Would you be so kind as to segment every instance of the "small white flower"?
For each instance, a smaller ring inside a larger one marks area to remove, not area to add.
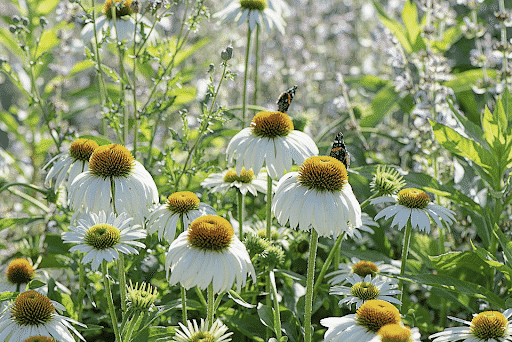
[[[183,217],[184,230],[186,230],[192,221],[201,216],[208,215],[215,215],[216,213],[215,209],[208,204],[200,202],[199,198],[194,193],[187,191],[182,192],[177,192],[169,196],[166,204],[161,205],[150,214],[147,225],[148,231],[151,234],[157,231],[159,240],[165,239],[170,243],[175,239],[176,229],[179,219]]]
[[[369,274],[363,278],[362,278],[356,274],[352,274],[352,277],[348,278],[348,282],[353,286],[335,286],[331,287],[329,294],[345,296],[345,298],[339,301],[338,305],[341,306],[345,304],[350,307],[355,303],[357,308],[367,301],[373,299],[377,299],[396,304],[400,304],[399,300],[393,297],[395,295],[400,294],[400,290],[396,289],[398,285],[394,281],[385,279],[381,277],[373,277]]]
[[[145,248],[144,244],[136,240],[146,238],[146,231],[136,224],[132,224],[132,218],[128,218],[125,212],[116,217],[112,212],[107,216],[102,210],[98,215],[94,213],[89,213],[83,216],[76,225],[69,227],[71,231],[62,233],[63,243],[74,243],[79,244],[70,248],[70,252],[78,251],[85,254],[80,263],[86,264],[92,261],[91,269],[96,271],[104,259],[109,262],[119,258],[119,252],[126,254],[138,254],[138,250],[133,247]]]
[[[430,232],[430,225],[429,214],[439,227],[443,227],[440,218],[442,218],[445,223],[450,224],[455,220],[454,212],[442,206],[431,203],[428,195],[422,190],[411,188],[401,190],[397,195],[378,197],[371,201],[372,204],[391,202],[395,204],[384,209],[378,213],[374,219],[377,220],[384,216],[386,220],[394,216],[391,226],[398,225],[398,229],[402,230],[410,219],[413,228],[417,228],[421,231]]]
[[[256,282],[256,274],[245,246],[236,236],[230,223],[224,218],[218,216],[206,215],[198,218],[192,222],[188,229],[179,235],[172,243],[166,256],[165,266],[170,285],[174,285],[179,282],[186,289],[196,286],[201,289],[206,289],[211,283],[215,293],[222,293],[228,291],[236,281],[237,292],[246,282],[248,273]]]
[[[475,314],[471,322],[453,317],[448,317],[453,320],[467,325],[467,326],[448,328],[441,332],[428,336],[434,342],[453,342],[461,340],[465,342],[508,342],[512,341],[512,321],[508,319],[512,316],[512,309],[507,309],[502,313],[495,311],[485,311],[478,314]]]
[[[320,236],[338,236],[344,232],[354,234],[353,230],[362,225],[361,212],[360,206],[352,191],[345,166],[339,161],[334,158],[325,156],[309,157],[301,166],[298,172],[291,172],[282,177],[278,183],[272,203],[272,210],[279,223],[283,225],[289,221],[291,228],[298,228],[304,231],[314,228]]]
[[[297,164],[301,164],[309,157],[318,154],[318,148],[312,139],[306,134],[299,131],[293,130],[293,124],[290,118],[285,113],[277,112],[264,111],[257,114],[253,119],[250,127],[243,129],[232,138],[228,145],[226,152],[229,161],[235,160],[237,174],[240,175],[243,167],[247,170],[252,169],[253,173],[258,173],[265,163],[267,172],[273,179],[281,177],[286,170],[290,170],[292,166],[292,160]]]
[[[64,310],[62,305],[49,299],[45,296],[35,291],[26,291],[19,294],[16,299],[0,317],[0,341],[7,342],[22,342],[30,337],[38,335],[53,337],[56,341],[63,342],[76,342],[70,330],[83,341],[86,341],[81,335],[71,324],[71,323],[86,327],[85,325],[66,317],[59,315],[55,309]]]
[[[369,275],[375,276],[374,275],[390,273],[393,274],[400,274],[400,261],[391,260],[391,264],[386,264],[382,261],[373,262],[359,259],[355,257],[352,257],[350,262],[339,264],[338,269],[326,275],[326,277],[334,277],[328,280],[328,283],[332,285],[340,285],[346,282],[354,273],[362,277]]]
[[[233,333],[232,332],[226,333],[228,330],[227,326],[225,325],[218,319],[213,323],[212,327],[208,329],[208,323],[201,319],[199,327],[196,320],[187,320],[187,327],[180,322],[177,323],[181,326],[181,330],[176,330],[176,333],[172,341],[175,342],[193,342],[197,341],[220,342],[226,342],[231,341],[230,337]]]
[[[259,172],[255,178],[254,174],[252,170],[247,171],[243,167],[239,176],[234,169],[224,171],[221,173],[213,173],[201,182],[201,186],[207,188],[211,188],[210,192],[223,192],[230,188],[235,187],[245,196],[249,191],[253,196],[257,196],[257,191],[266,194],[267,180],[267,176],[266,172]]]

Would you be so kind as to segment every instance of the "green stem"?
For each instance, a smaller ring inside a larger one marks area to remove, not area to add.
[[[108,272],[108,268],[107,261],[103,260],[102,266],[103,280],[105,288],[105,293],[109,310],[111,320],[116,340],[114,341],[118,342],[122,341],[120,334],[116,313],[112,297],[112,294],[109,281],[107,277]]]
[[[259,41],[260,25],[256,25],[255,49],[254,53],[255,57],[254,72],[254,87],[253,100],[253,104],[257,104],[258,86],[258,80],[259,72],[258,74],[259,58],[260,46]]]
[[[239,227],[239,238],[242,242],[243,236],[243,223],[244,203],[244,195],[239,191],[238,190],[237,196],[238,204],[237,208],[237,212]]]
[[[245,60],[244,76],[243,91],[243,97],[242,102],[243,100],[242,109],[242,129],[245,128],[246,122],[246,109],[247,85],[248,73],[250,48],[251,36],[252,31],[251,30],[249,25],[248,24],[247,39],[246,53]]]
[[[282,340],[281,339],[281,330],[280,311],[278,299],[274,273],[275,272],[271,271],[270,270],[269,275],[271,286],[272,296],[274,307],[274,328],[277,340],[278,341]]]
[[[403,276],[405,274],[405,270],[410,240],[412,233],[412,226],[409,219],[407,223],[404,237],[402,255],[401,267],[400,272],[400,276]],[[404,289],[404,283],[402,279],[399,279],[399,288],[400,290],[399,299],[401,303],[400,306],[400,311],[401,311],[403,307]]]
[[[124,255],[123,253],[119,253],[118,265],[120,293],[121,301],[122,316],[124,320],[124,316],[127,310],[126,295],[126,279],[124,263]]]
[[[83,299],[85,296],[85,271],[84,266],[80,261],[79,264],[79,291],[77,301],[77,314],[78,322],[81,322],[82,316],[83,303]]]
[[[314,288],[313,291],[316,293],[321,284],[321,282],[331,263],[336,256],[339,260],[339,254],[340,246],[342,241],[345,236],[346,232],[343,232],[336,240],[334,245],[333,247],[330,251],[328,256],[324,263],[320,272]],[[336,268],[339,262],[340,261],[336,262],[335,263],[335,268]]]
[[[207,315],[208,329],[209,329],[213,326],[214,318],[214,303],[215,301],[213,287],[213,283],[214,282],[210,283],[207,289]]]
[[[266,215],[266,237],[268,241],[271,241],[272,212],[271,210],[272,196],[272,179],[267,173],[267,192]],[[266,268],[265,281],[266,303],[266,305],[270,307],[272,303],[270,296],[271,291],[270,276],[270,268],[268,267]],[[267,341],[270,336],[271,330],[267,327],[266,331],[267,333]]]
[[[313,333],[311,323],[312,312],[313,294],[314,274],[318,240],[318,234],[314,228],[312,228],[311,231],[310,247],[307,270],[306,290],[305,301],[305,313],[304,322],[305,342],[311,342],[312,334]]]
[[[186,293],[186,289],[182,286],[180,286],[181,297],[182,311],[182,320],[183,324],[186,324],[187,320],[187,306]]]
[[[127,342],[129,342],[133,333],[133,331],[138,322],[140,321],[143,315],[142,314],[144,313],[137,311],[136,310],[132,317],[126,331],[125,340]]]

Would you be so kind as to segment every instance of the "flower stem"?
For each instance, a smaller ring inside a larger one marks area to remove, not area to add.
[[[312,334],[311,318],[312,314],[313,291],[315,264],[318,240],[318,234],[314,228],[312,228],[311,231],[310,247],[307,270],[306,290],[305,305],[305,313],[304,322],[305,342],[311,342]]]
[[[335,243],[323,265],[318,277],[313,291],[317,292],[322,280],[330,265],[333,259],[337,256],[339,260],[339,254],[341,242],[342,242],[346,232],[344,232],[336,239]],[[336,268],[338,263],[335,263],[335,268]]]
[[[251,34],[252,32],[249,25],[248,24],[247,39],[246,53],[245,60],[244,78],[243,89],[243,97],[242,102],[243,100],[242,109],[242,129],[245,128],[246,122],[246,111],[247,83],[248,76],[249,56],[250,50]]]
[[[266,215],[266,237],[268,241],[271,241],[271,236],[272,214],[271,208],[272,198],[272,179],[267,173],[267,192]],[[265,292],[267,293],[266,300],[266,305],[270,307],[272,303],[270,295],[271,291],[270,276],[270,268],[268,267],[266,268],[265,283]],[[267,340],[269,339],[269,335],[271,331],[268,327],[267,330]]]
[[[255,49],[254,53],[255,57],[254,72],[254,88],[253,99],[252,103],[255,104],[257,103],[258,87],[258,79],[259,73],[258,75],[259,55],[259,49],[260,51],[259,45],[260,47],[259,41],[260,25],[256,25]]]
[[[82,316],[83,303],[83,299],[85,295],[85,273],[84,266],[80,261],[79,264],[79,291],[77,301],[77,314],[78,322],[81,322]]]
[[[403,276],[405,272],[405,269],[408,252],[412,230],[412,226],[409,219],[407,223],[404,237],[402,255],[401,267],[400,272],[400,276]],[[404,289],[404,284],[402,279],[400,279],[399,282],[399,287],[400,291],[399,298],[401,304],[400,305],[400,311],[401,311],[403,307]]]
[[[214,304],[215,300],[214,298],[213,283],[214,282],[210,283],[207,289],[207,315],[208,329],[209,329],[213,326],[214,318]]]
[[[112,297],[112,294],[109,281],[107,277],[108,271],[108,267],[107,262],[105,259],[102,263],[103,280],[105,288],[105,293],[109,310],[111,320],[116,340],[116,342],[122,342],[121,338],[117,319],[114,305]]]
[[[281,327],[280,314],[279,303],[277,297],[277,290],[275,280],[274,272],[270,270],[269,273],[269,277],[271,285],[273,303],[274,305],[274,328],[276,336],[277,341],[281,341]]]
[[[143,312],[137,311],[136,311],[133,315],[131,320],[126,331],[125,340],[126,341],[130,341],[131,336],[133,333],[134,328],[141,319],[143,316]]]
[[[118,266],[119,278],[119,282],[121,301],[122,316],[124,319],[124,316],[127,310],[126,297],[126,279],[124,263],[124,254],[120,253],[119,252]]]
[[[243,238],[243,223],[244,203],[244,195],[239,191],[238,190],[237,197],[238,202],[237,211],[237,215],[239,226],[239,239],[242,240]]]
[[[186,290],[181,284],[180,287],[181,292],[182,312],[182,320],[183,324],[186,324],[187,320],[187,305],[186,294]],[[185,230],[185,226],[183,214],[181,214],[178,223],[182,227],[178,227],[177,234],[184,231]]]

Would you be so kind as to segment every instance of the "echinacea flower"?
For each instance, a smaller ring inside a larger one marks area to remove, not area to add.
[[[375,222],[373,220],[369,215],[363,212],[361,214],[361,220],[362,224],[358,227],[352,226],[354,225],[349,224],[349,229],[347,232],[347,236],[354,238],[362,239],[361,231],[364,231],[373,234],[374,232],[373,228],[370,227],[374,226],[372,227],[378,227],[378,224]]]
[[[133,217],[135,222],[142,225],[149,214],[149,208],[154,203],[158,203],[158,192],[154,180],[141,163],[135,160],[130,152],[124,146],[116,144],[99,146],[91,156],[89,162],[89,170],[78,175],[71,184],[69,188],[70,204],[77,216],[81,213],[90,212],[97,213],[101,211],[121,213],[126,213]]]
[[[70,146],[68,151],[60,154],[51,159],[44,168],[54,162],[47,175],[45,181],[45,186],[50,186],[53,180],[55,190],[56,192],[67,177],[68,184],[71,184],[78,174],[88,170],[90,156],[99,145],[95,141],[87,139],[76,139]]]
[[[371,201],[372,204],[391,202],[395,204],[384,209],[376,215],[375,220],[385,217],[386,220],[394,216],[391,226],[398,225],[398,229],[402,230],[409,220],[413,228],[417,227],[421,231],[430,232],[430,225],[429,214],[439,227],[443,227],[440,218],[442,218],[445,223],[450,224],[455,220],[454,212],[442,206],[431,203],[429,196],[422,190],[412,188],[408,188],[400,191],[397,195],[391,196],[384,196],[376,198]]]
[[[355,314],[350,314],[340,317],[330,317],[319,320],[321,325],[328,328],[324,336],[324,342],[340,342],[349,341],[368,342],[377,336],[377,332],[384,326],[388,324],[397,324],[401,322],[400,314],[397,308],[393,305],[387,302],[379,300],[369,300],[360,306],[357,310]]]
[[[142,38],[142,31],[148,38],[149,41],[155,41],[158,37],[157,31],[149,29],[154,25],[148,19],[138,14],[134,14],[134,6],[131,6],[132,0],[106,0],[103,9],[103,16],[97,17],[95,23],[90,22],[83,27],[81,34],[82,39],[86,42],[94,40],[94,26],[96,26],[97,39],[100,41],[106,36],[115,41],[117,36],[118,41],[124,41],[128,43],[139,42]],[[115,6],[115,25],[112,14],[112,6]],[[140,28],[142,24],[143,31]],[[118,3],[116,6],[114,2]]]
[[[376,172],[370,184],[370,190],[378,195],[376,196],[394,195],[404,187],[406,183],[403,178],[397,170],[390,167],[378,165]]]
[[[26,259],[22,258],[18,258],[13,260],[9,263],[5,272],[5,278],[3,277],[0,278],[0,293],[5,292],[21,292],[25,291],[26,286],[35,276],[35,271],[32,266],[30,262]]]
[[[320,236],[339,236],[342,232],[347,232],[362,225],[360,205],[354,195],[350,186],[346,169],[342,162],[332,157],[324,156],[314,156],[307,159],[300,167],[298,172],[292,172],[285,175],[279,180],[272,203],[272,211],[280,224],[285,225],[288,220],[291,228],[298,228],[304,231],[314,228]]]
[[[30,337],[23,341],[24,342],[54,342],[56,341],[52,338],[51,337],[38,335],[39,336],[34,336]]]
[[[165,266],[170,285],[174,285],[179,282],[186,289],[196,286],[201,289],[205,289],[212,283],[215,294],[225,292],[231,288],[236,281],[237,292],[246,282],[248,273],[256,282],[256,274],[245,246],[236,236],[228,220],[218,216],[209,215],[199,217],[190,224],[189,228],[178,236],[171,244],[166,257]]]
[[[0,341],[7,342],[23,342],[31,337],[39,335],[53,338],[60,342],[76,342],[70,331],[70,330],[83,341],[86,341],[81,335],[71,324],[71,323],[86,327],[85,325],[69,318],[59,315],[56,311],[56,307],[62,310],[66,309],[60,304],[35,291],[30,290],[19,294],[16,299],[0,317]]]
[[[432,342],[453,342],[462,340],[465,342],[501,342],[512,341],[512,321],[508,319],[512,316],[512,309],[507,309],[502,313],[495,311],[485,311],[473,316],[472,322],[453,317],[448,317],[451,319],[467,325],[469,326],[447,328],[442,331],[429,336]]]
[[[187,320],[187,326],[178,321],[181,330],[177,330],[173,338],[172,342],[193,342],[197,341],[220,342],[227,342],[232,341],[230,337],[233,333],[232,332],[226,333],[229,328],[218,319],[213,323],[212,327],[208,328],[207,322],[202,318],[199,326],[196,320]]]
[[[183,229],[186,230],[192,221],[199,217],[206,215],[215,215],[216,213],[215,209],[208,204],[200,202],[199,198],[193,193],[189,191],[172,193],[165,204],[161,205],[150,214],[147,225],[149,234],[151,234],[157,231],[159,240],[160,240],[164,237],[170,244],[174,239],[178,222],[182,217],[184,226]]]
[[[392,264],[385,264],[384,261],[373,262],[365,260],[361,260],[355,257],[353,257],[350,262],[344,263],[338,265],[338,270],[332,272],[326,275],[326,277],[334,277],[328,280],[328,283],[332,285],[340,285],[346,282],[353,274],[357,274],[359,277],[363,278],[370,274],[373,277],[379,274],[384,274],[388,273],[395,274],[400,274],[400,268]],[[399,265],[400,261],[396,261]]]
[[[315,143],[307,134],[295,130],[292,121],[287,114],[279,112],[263,111],[255,115],[251,123],[251,126],[243,129],[232,138],[228,145],[226,152],[229,161],[235,160],[237,176],[241,174],[243,167],[247,170],[252,169],[253,173],[258,173],[265,163],[269,177],[275,179],[281,177],[286,170],[290,170],[292,166],[292,160],[298,164],[302,164],[307,158],[318,154],[318,149]]]
[[[369,274],[363,278],[354,273],[351,277],[347,279],[351,286],[335,286],[331,287],[329,294],[345,296],[346,297],[339,301],[338,305],[341,306],[345,304],[350,307],[355,303],[357,309],[364,303],[369,300],[376,299],[396,304],[400,304],[400,301],[392,296],[399,294],[401,290],[396,290],[397,286],[396,282],[379,277],[373,277]]]
[[[81,261],[82,264],[86,264],[92,261],[91,269],[96,271],[104,259],[109,262],[119,258],[119,252],[126,254],[138,254],[138,250],[133,247],[145,248],[144,244],[136,240],[146,238],[146,231],[136,224],[132,224],[132,218],[128,218],[125,212],[118,216],[112,213],[107,216],[102,210],[99,214],[89,213],[80,218],[75,226],[70,226],[71,231],[62,233],[63,243],[74,243],[78,244],[70,248],[70,252],[78,251],[85,254]]]
[[[377,335],[369,342],[421,342],[421,335],[418,328],[410,328],[402,324],[388,324],[381,327],[377,332]]]
[[[260,172],[255,176],[252,170],[247,170],[243,167],[239,176],[234,169],[224,171],[221,173],[213,173],[201,182],[201,186],[207,188],[211,188],[210,192],[221,192],[233,187],[237,188],[243,196],[250,192],[253,196],[257,196],[257,192],[266,193],[267,180],[267,176],[266,172]]]
[[[269,7],[267,4],[267,0],[232,0],[227,2],[224,9],[214,14],[214,17],[220,19],[221,23],[236,22],[238,26],[247,21],[251,32],[257,25],[261,27],[264,25],[269,34],[275,26],[281,34],[284,34],[284,29],[285,23],[282,17],[282,11],[286,9],[287,5],[283,4],[283,0],[268,0]]]
[[[157,298],[158,294],[157,288],[150,285],[150,284],[143,282],[139,285],[139,283],[136,283],[135,286],[133,285],[131,279],[127,287],[127,296],[128,306],[136,311],[143,312],[150,310],[154,303]]]

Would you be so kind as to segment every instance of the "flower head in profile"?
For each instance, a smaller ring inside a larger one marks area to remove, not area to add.
[[[157,298],[158,294],[157,288],[150,285],[150,284],[143,282],[139,285],[139,283],[136,283],[135,286],[133,285],[131,279],[127,287],[127,296],[128,306],[132,308],[137,311],[142,312],[150,310],[154,303]]]
[[[22,342],[57,342],[52,338],[47,336],[43,336],[39,335],[37,336],[33,336],[26,339]]]
[[[150,29],[153,25],[147,18],[133,12],[138,9],[137,6],[132,6],[132,0],[106,0],[103,9],[103,16],[98,17],[94,23],[90,22],[83,27],[81,34],[82,39],[86,42],[94,40],[94,31],[96,30],[98,42],[106,37],[115,41],[117,36],[118,41],[132,42],[134,41],[139,42],[143,36],[149,36],[148,41],[155,41],[158,37],[157,31]],[[115,11],[115,24],[113,13]],[[142,24],[143,32],[140,28]]]
[[[178,323],[181,329],[177,330],[172,342],[194,342],[198,341],[219,342],[225,342],[232,341],[230,337],[233,333],[232,332],[226,333],[228,330],[227,326],[225,325],[218,319],[214,322],[211,328],[208,328],[207,322],[202,318],[199,326],[196,320],[188,321],[186,326],[180,322]]]
[[[82,340],[86,341],[75,328],[70,323],[86,326],[69,318],[59,315],[56,311],[56,307],[60,310],[65,310],[63,306],[56,302],[52,301],[41,293],[30,290],[19,294],[15,300],[0,317],[0,341],[9,342],[23,342],[28,339],[31,342],[30,338],[36,337],[40,338],[45,337],[51,337],[61,342],[75,342],[72,332]]]
[[[361,260],[355,257],[352,257],[350,262],[344,263],[339,265],[337,270],[326,275],[326,277],[334,277],[328,280],[328,283],[332,285],[340,285],[344,283],[355,274],[364,279],[368,275],[373,277],[378,275],[387,273],[396,274],[400,274],[400,268],[392,264],[386,264],[382,261],[374,262],[365,260]],[[400,265],[398,260],[397,263]]]
[[[291,172],[282,177],[278,183],[272,203],[272,211],[280,224],[285,225],[288,220],[291,228],[298,228],[304,231],[314,228],[319,235],[328,237],[333,235],[337,236],[362,225],[360,204],[355,197],[348,181],[348,175],[344,164],[333,157],[323,156],[314,156],[307,159],[300,167],[298,172]]]
[[[223,192],[230,188],[235,187],[245,196],[249,191],[253,196],[257,196],[257,192],[266,193],[267,180],[267,176],[266,172],[260,172],[255,176],[252,170],[246,170],[243,166],[239,175],[234,169],[227,170],[220,173],[213,173],[201,182],[201,187],[210,188],[212,192]]]
[[[89,213],[80,218],[75,226],[70,226],[71,231],[62,233],[63,242],[78,244],[70,248],[70,252],[77,251],[82,253],[86,253],[81,262],[86,264],[92,261],[91,269],[96,271],[104,259],[109,262],[119,258],[119,252],[126,254],[138,254],[138,250],[134,247],[145,248],[144,244],[136,240],[146,238],[146,231],[139,225],[132,223],[132,218],[128,218],[125,212],[116,217],[112,212],[108,216],[103,212],[99,212],[99,214]]]
[[[109,212],[126,213],[134,218],[135,223],[142,225],[149,214],[149,208],[154,203],[158,203],[158,192],[154,180],[142,164],[135,160],[130,152],[124,146],[116,144],[99,146],[92,154],[89,161],[89,170],[78,175],[71,184],[69,188],[70,205],[75,212],[75,216],[85,212],[97,213],[101,211]]]
[[[201,289],[205,289],[212,283],[215,294],[228,291],[236,281],[237,292],[246,282],[248,273],[256,282],[256,274],[247,251],[242,242],[237,238],[229,221],[219,216],[208,215],[199,217],[192,222],[187,230],[182,233],[172,243],[166,256],[165,266],[167,270],[167,277],[171,285],[179,283],[186,289],[196,286]]]
[[[215,209],[208,204],[200,202],[199,198],[194,193],[187,191],[177,192],[170,195],[166,203],[166,204],[161,205],[153,211],[149,217],[147,225],[149,234],[151,234],[157,231],[159,239],[165,238],[170,243],[174,240],[178,223],[181,218],[183,219],[184,229],[186,230],[192,221],[201,216],[208,215],[215,215],[216,213]]]
[[[508,319],[512,316],[512,309],[507,309],[502,313],[498,311],[485,311],[473,316],[472,322],[453,317],[449,317],[452,319],[468,326],[448,328],[440,332],[434,334],[429,337],[434,342],[451,342],[462,340],[468,342],[472,341],[485,342],[499,342],[512,341],[512,321]]]
[[[376,300],[370,300],[361,305],[355,314],[351,314],[340,317],[333,317],[325,318],[320,320],[321,325],[328,328],[324,336],[324,342],[342,342],[350,340],[361,342],[368,342],[377,336],[378,331],[384,326],[388,324],[397,324],[401,323],[401,318],[398,309],[393,305],[387,302],[374,299]]]
[[[406,183],[403,178],[397,170],[390,167],[378,165],[376,172],[370,184],[370,190],[378,195],[376,196],[394,195],[404,187]]]
[[[35,271],[31,263],[27,259],[23,258],[16,258],[9,263],[5,272],[5,278],[3,277],[0,278],[0,292],[21,292],[25,291],[26,286],[35,276]]]
[[[430,224],[429,215],[433,219],[438,226],[443,227],[440,218],[449,225],[455,220],[454,212],[442,206],[431,203],[429,196],[423,190],[412,188],[408,188],[400,191],[397,195],[391,196],[384,196],[373,199],[371,203],[374,204],[389,202],[395,203],[393,205],[386,208],[381,211],[376,215],[375,220],[385,217],[386,220],[394,216],[391,226],[398,225],[399,230],[403,229],[409,220],[413,228],[417,228],[421,231],[430,232]]]
[[[78,174],[88,170],[90,156],[91,156],[95,149],[99,147],[95,141],[87,139],[76,139],[70,146],[68,151],[60,154],[53,158],[44,168],[53,163],[53,164],[48,173],[45,180],[45,186],[50,186],[53,181],[56,192],[67,178],[69,184],[71,184]]]
[[[358,308],[368,300],[377,299],[396,304],[400,304],[400,301],[393,296],[398,294],[401,292],[397,288],[396,282],[379,277],[373,277],[369,274],[363,278],[354,273],[348,280],[351,286],[333,286],[330,290],[330,294],[345,296],[345,298],[339,301],[338,305],[342,307],[343,303],[352,308],[352,304],[356,304],[356,308]]]
[[[236,22],[238,26],[247,21],[251,31],[253,31],[256,25],[263,27],[264,26],[269,34],[276,27],[281,34],[284,34],[285,23],[282,17],[283,11],[287,10],[288,7],[283,0],[229,0],[224,9],[214,14],[214,17],[220,19],[221,23]]]
[[[318,149],[315,143],[307,134],[295,130],[292,121],[287,114],[279,112],[263,111],[255,115],[251,123],[251,126],[243,129],[232,138],[228,145],[226,153],[229,161],[235,160],[237,176],[241,174],[243,167],[247,170],[252,169],[253,173],[258,173],[265,163],[269,177],[275,179],[281,177],[286,170],[290,170],[292,166],[292,161],[298,164],[302,164],[308,157],[318,154]]]
[[[410,328],[402,324],[388,324],[381,327],[377,332],[377,335],[369,342],[421,342],[421,335],[418,328]]]

